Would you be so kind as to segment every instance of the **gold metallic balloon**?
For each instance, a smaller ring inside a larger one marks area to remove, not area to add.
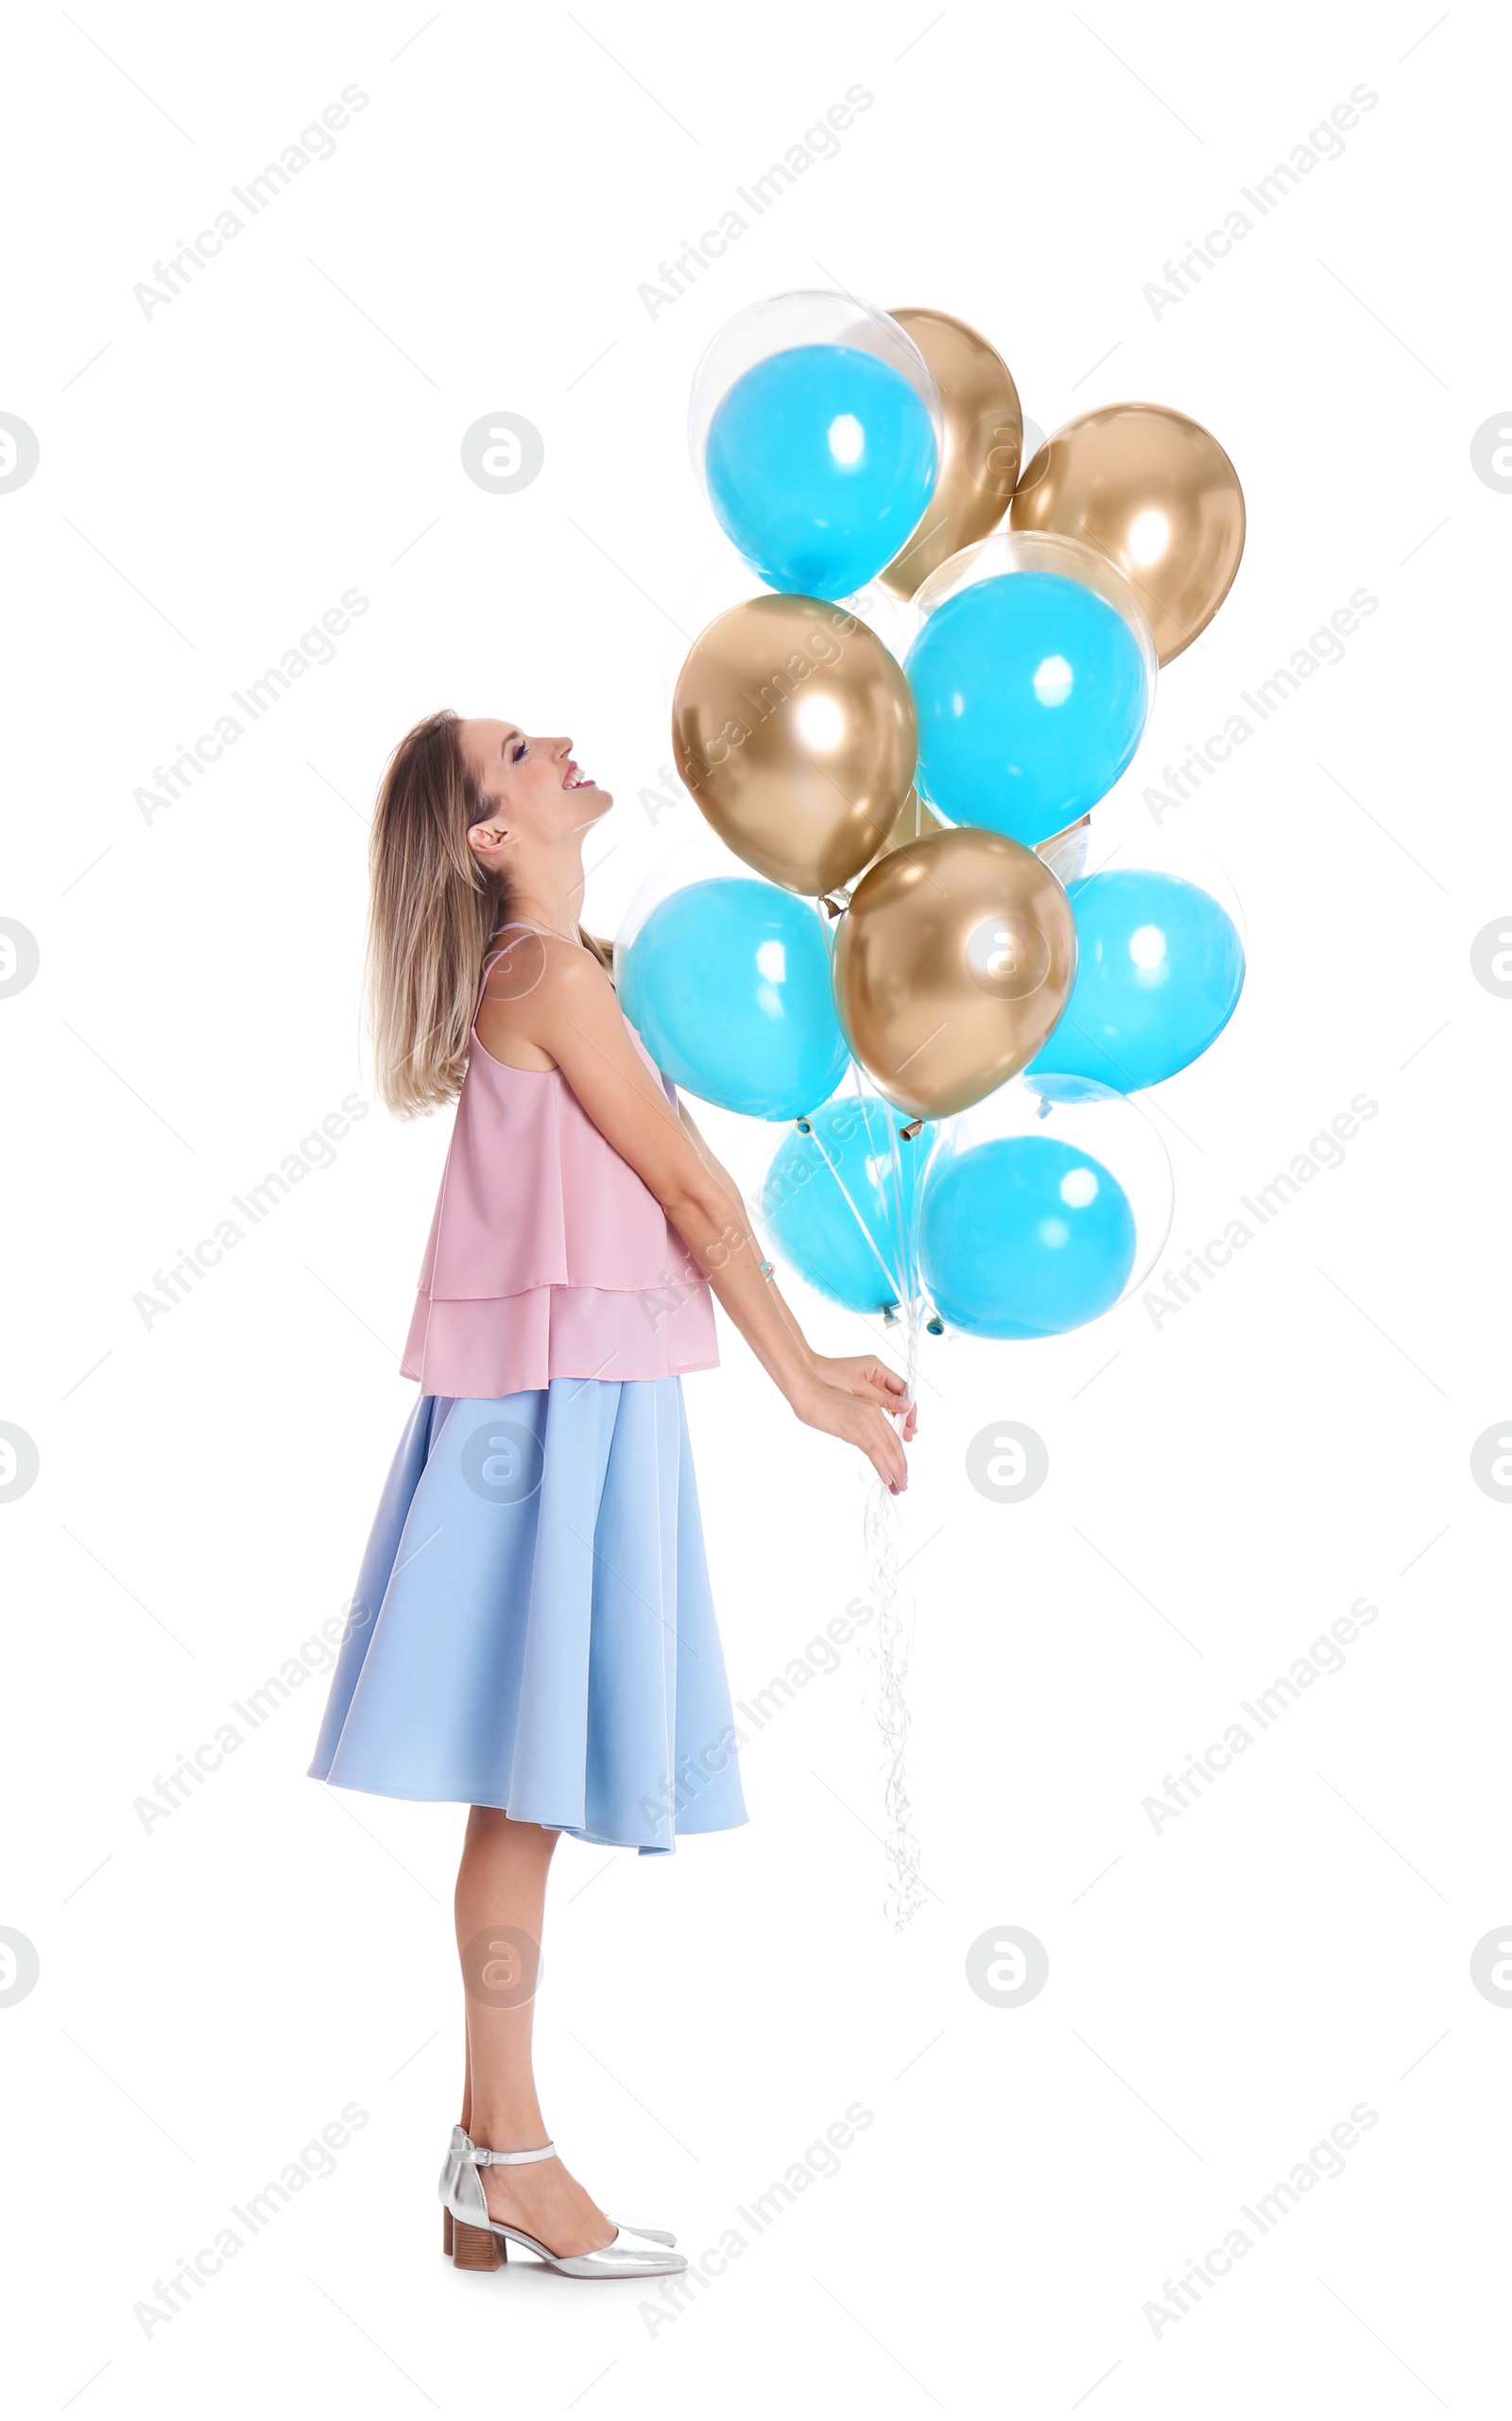
[[[817,896],[844,884],[867,865],[896,822],[910,787],[917,756],[917,725],[904,672],[873,631],[844,607],[803,595],[764,594],[720,614],[697,638],[681,669],[673,699],[673,744],[678,771],[707,819],[732,850],[769,880],[797,892]]]
[[[878,576],[885,587],[901,598],[909,599],[926,576],[954,553],[995,528],[1007,508],[1021,467],[1023,419],[1013,377],[996,351],[971,325],[944,312],[917,307],[891,313],[922,353],[936,382],[945,421],[941,470],[930,503],[906,544]]]
[[[1078,417],[1055,433],[1026,465],[1012,501],[1009,524],[1016,530],[1054,531],[1090,542],[1121,568],[1132,584],[1150,623],[1160,665],[1179,655],[1206,627],[1229,590],[1242,556],[1246,525],[1243,495],[1234,465],[1211,435],[1189,417],[1162,405],[1133,403],[1108,405]]]
[[[887,1100],[915,1116],[939,1117],[966,1108],[1022,1070],[1043,1044],[1066,1006],[1074,979],[1077,951],[1074,922],[1062,884],[1034,852],[988,829],[959,827],[938,831],[885,854],[864,877],[837,928],[833,973],[837,1012],[854,1056]]]

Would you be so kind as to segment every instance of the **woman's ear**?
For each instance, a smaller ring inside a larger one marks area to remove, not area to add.
[[[468,844],[474,855],[491,866],[513,839],[512,831],[503,816],[495,813],[468,827],[467,833]]]

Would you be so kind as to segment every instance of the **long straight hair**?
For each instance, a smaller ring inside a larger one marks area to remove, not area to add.
[[[386,1106],[401,1117],[421,1116],[457,1097],[467,1064],[478,991],[489,942],[511,916],[507,881],[481,864],[467,842],[468,829],[487,818],[493,806],[463,751],[458,715],[445,709],[414,725],[393,750],[380,784],[369,841],[369,893],[366,989],[377,1090]],[[579,938],[611,974],[612,947],[578,927]]]

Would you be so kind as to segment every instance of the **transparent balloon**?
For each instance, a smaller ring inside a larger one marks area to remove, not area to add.
[[[727,877],[761,884],[762,878],[737,858],[700,819],[684,837],[665,850],[643,878],[619,919],[614,947],[614,974],[624,1005],[624,985],[628,953],[643,926],[662,902],[695,883]]]
[[[1238,889],[1228,867],[1208,849],[1195,845],[1179,825],[1154,827],[1143,806],[1137,809],[1132,798],[1111,803],[1084,826],[1085,849],[1081,861],[1061,876],[1062,882],[1118,867],[1146,867],[1187,879],[1204,890],[1222,905],[1242,938],[1247,942],[1245,913]]]
[[[1122,572],[1090,547],[1059,535],[998,531],[952,558],[921,586],[913,602],[922,619],[905,663],[919,716],[919,786],[952,820],[985,825],[1034,848],[1074,824],[1108,794],[1133,758],[1152,706],[1158,664],[1150,628],[1134,590]]]
[[[1169,1155],[1150,1118],[1126,1097],[1085,1077],[1042,1077],[1035,1090],[1017,1078],[966,1111],[940,1123],[919,1186],[918,1248],[922,1282],[944,1326],[977,1337],[1020,1340],[1068,1332],[1111,1311],[1144,1280],[1166,1242],[1174,1205]]]
[[[1066,888],[1087,869],[1093,849],[1092,822],[1090,812],[1065,829],[1036,845],[1036,852]]]
[[[919,588],[912,601],[921,619],[926,621],[939,607],[970,586],[1015,573],[1039,572],[1074,579],[1091,589],[1125,618],[1145,661],[1152,691],[1158,668],[1148,620],[1132,584],[1115,564],[1091,545],[1057,533],[999,529],[952,557]]]
[[[1115,867],[1133,867],[1155,869],[1191,881],[1221,904],[1247,952],[1246,919],[1239,890],[1228,866],[1207,849],[1194,845],[1181,824],[1156,827],[1126,788],[1097,810],[1037,846],[1037,852],[1067,888],[1078,878]]]
[[[851,610],[874,631],[901,664],[923,623],[913,599],[900,599],[879,580],[873,579],[845,600]]]
[[[688,422],[693,461],[716,518],[748,563],[776,591],[837,599],[849,596],[882,571],[916,525],[930,499],[942,459],[944,426],[937,386],[921,352],[894,318],[859,300],[830,291],[801,291],[765,299],[737,315],[714,337],[695,372]]]
[[[622,919],[614,949],[614,970],[621,1006],[663,1073],[695,1095],[731,1111],[769,1121],[801,1116],[830,1097],[844,1073],[850,1056],[833,1009],[828,919],[815,902],[763,881],[706,831],[675,847],[639,887]]]

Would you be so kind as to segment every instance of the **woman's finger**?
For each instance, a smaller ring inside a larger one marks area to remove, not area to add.
[[[881,1475],[895,1491],[900,1492],[907,1486],[907,1463],[896,1432],[885,1418],[878,1424],[874,1435],[880,1431],[877,1450],[871,1457]]]
[[[845,1382],[846,1388],[859,1399],[894,1415],[900,1414],[904,1408],[905,1391],[902,1382],[884,1365],[853,1371]]]

